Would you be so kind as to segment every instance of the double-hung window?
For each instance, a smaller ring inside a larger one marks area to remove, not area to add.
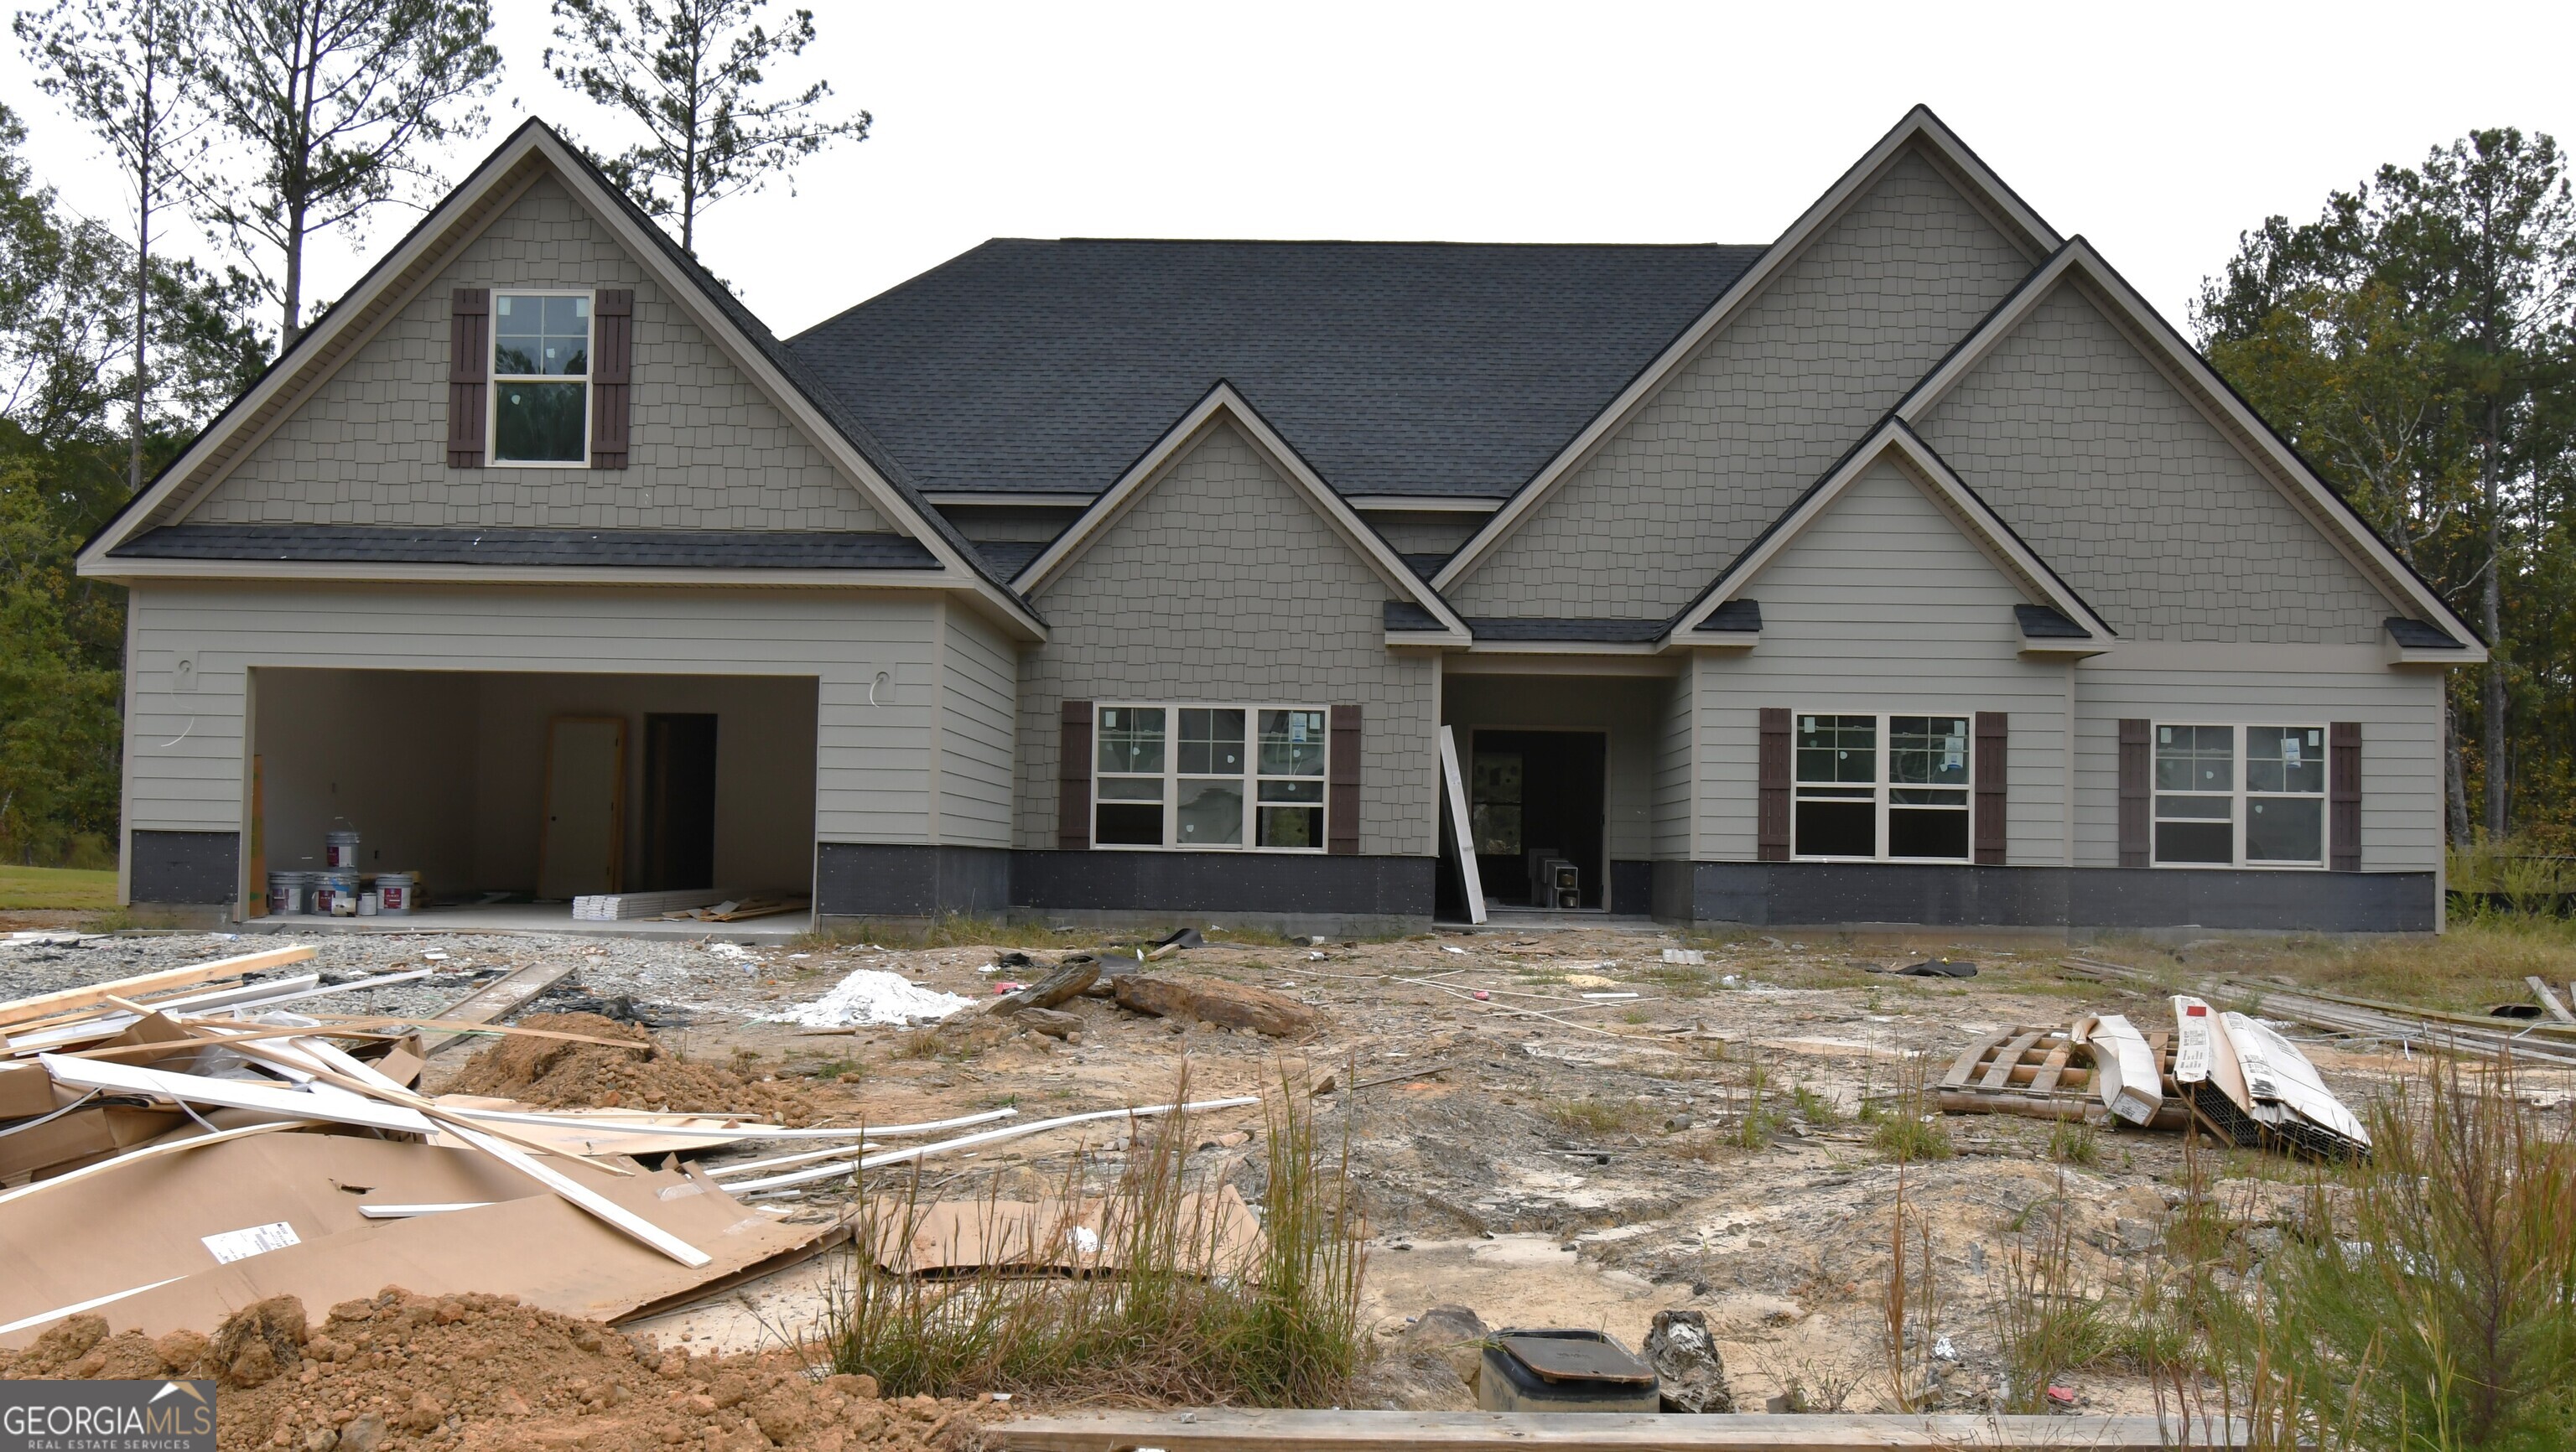
[[[1097,707],[1092,840],[1098,847],[1324,851],[1327,712],[1319,707],[1231,705],[1141,705],[1120,703]]]
[[[2323,726],[2201,726],[2158,724],[2154,726],[2154,861],[2161,865],[2323,866],[2327,763]]]
[[[1799,714],[1794,717],[1793,857],[1837,860],[1967,861],[1971,855],[1970,798],[1973,738],[1969,716]]]
[[[585,466],[589,463],[592,296],[589,292],[501,292],[494,297],[490,458],[503,465]]]

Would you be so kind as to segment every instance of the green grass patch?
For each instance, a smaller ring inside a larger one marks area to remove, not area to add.
[[[1598,1133],[1639,1133],[1651,1124],[1652,1114],[1647,1107],[1634,1101],[1584,1096],[1573,1099],[1551,1101],[1541,1109],[1542,1116],[1561,1127]]]
[[[117,871],[0,865],[0,910],[104,911],[117,907]]]

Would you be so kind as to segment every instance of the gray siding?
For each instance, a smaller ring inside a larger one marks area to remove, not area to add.
[[[2124,637],[2167,640],[2371,643],[2391,608],[2340,553],[2075,286],[2060,286],[1933,409],[1918,431]]]
[[[1663,683],[1657,714],[1657,753],[1653,816],[1653,857],[1667,861],[1689,861],[1695,856],[1694,834],[1696,790],[1695,712],[1701,663],[1695,651],[1684,663],[1681,674]]]
[[[1868,472],[1751,582],[1746,592],[1761,601],[1765,626],[1761,644],[1743,657],[1700,660],[1698,850],[1706,860],[1750,860],[1756,847],[1758,709],[1768,706],[1804,711],[2008,713],[2008,863],[2064,863],[2066,666],[2020,660],[2012,607],[2024,597],[1915,485],[1884,462]]]
[[[877,530],[889,527],[858,492],[553,178],[539,179],[266,439],[187,516],[196,522],[587,528]],[[450,296],[456,286],[635,289],[631,467],[621,470],[445,467]]]
[[[938,842],[955,845],[1007,847],[1011,844],[1014,727],[1017,669],[1012,645],[985,619],[953,601],[943,606]]]
[[[2117,721],[2126,717],[2172,724],[2322,726],[2335,721],[2359,721],[2363,737],[2362,867],[2365,872],[2437,870],[2442,864],[2442,676],[2439,672],[2391,670],[2373,646],[2308,646],[2139,644],[2086,663],[2077,670],[2076,804],[2077,866],[2111,866],[2117,863]]]
[[[1388,513],[1369,514],[1369,521],[1397,552],[1407,554],[1450,554],[1481,526],[1488,516],[1480,513]]]
[[[930,832],[940,606],[935,596],[735,591],[653,591],[150,583],[135,588],[130,605],[127,824],[144,829],[237,830],[244,820],[246,675],[252,666],[383,669],[805,676],[818,679],[815,832],[823,840],[920,843]],[[184,653],[197,660],[196,689],[172,689],[173,664]],[[890,679],[871,706],[869,686],[880,671]]]
[[[1428,854],[1433,851],[1436,663],[1426,657],[1392,655],[1383,644],[1382,606],[1391,588],[1232,427],[1219,424],[1034,602],[1050,624],[1051,640],[1020,656],[1018,846],[1055,846],[1060,705],[1064,699],[1355,703],[1364,707],[1361,850],[1364,854]]]
[[[1657,617],[1676,612],[2027,274],[2032,264],[1917,154],[1900,159],[1654,398],[1448,594],[1462,615]]]

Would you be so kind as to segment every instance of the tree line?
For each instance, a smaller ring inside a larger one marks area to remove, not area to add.
[[[12,30],[46,92],[92,139],[123,185],[125,214],[114,222],[75,214],[26,162],[26,118],[0,103],[0,860],[47,865],[111,864],[119,834],[124,592],[76,577],[78,547],[320,315],[306,261],[313,239],[335,232],[361,245],[387,209],[423,209],[447,189],[436,160],[452,145],[486,133],[503,68],[488,0],[57,0],[15,13]],[[601,113],[605,138],[576,141],[694,254],[699,220],[717,202],[791,176],[793,166],[838,142],[866,139],[870,114],[835,110],[827,81],[781,88],[767,71],[802,54],[817,36],[811,10],[792,9],[765,24],[766,0],[552,0],[553,35],[540,68]],[[172,228],[200,233],[220,261],[211,267],[172,253]]]

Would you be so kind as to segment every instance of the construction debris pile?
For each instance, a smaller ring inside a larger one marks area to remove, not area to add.
[[[2330,1089],[2302,1051],[2274,1029],[2243,1013],[2218,1011],[2196,996],[2174,995],[2175,1030],[2143,1032],[2123,1015],[2086,1016],[2064,1029],[2017,1027],[1986,1036],[1963,1049],[1939,1083],[1939,1108],[1952,1114],[2011,1113],[2041,1118],[2082,1119],[2091,1099],[2120,1121],[2141,1128],[2178,1129],[2194,1121],[2214,1136],[2237,1145],[2335,1159],[2368,1156],[2371,1140],[2365,1127]]]

